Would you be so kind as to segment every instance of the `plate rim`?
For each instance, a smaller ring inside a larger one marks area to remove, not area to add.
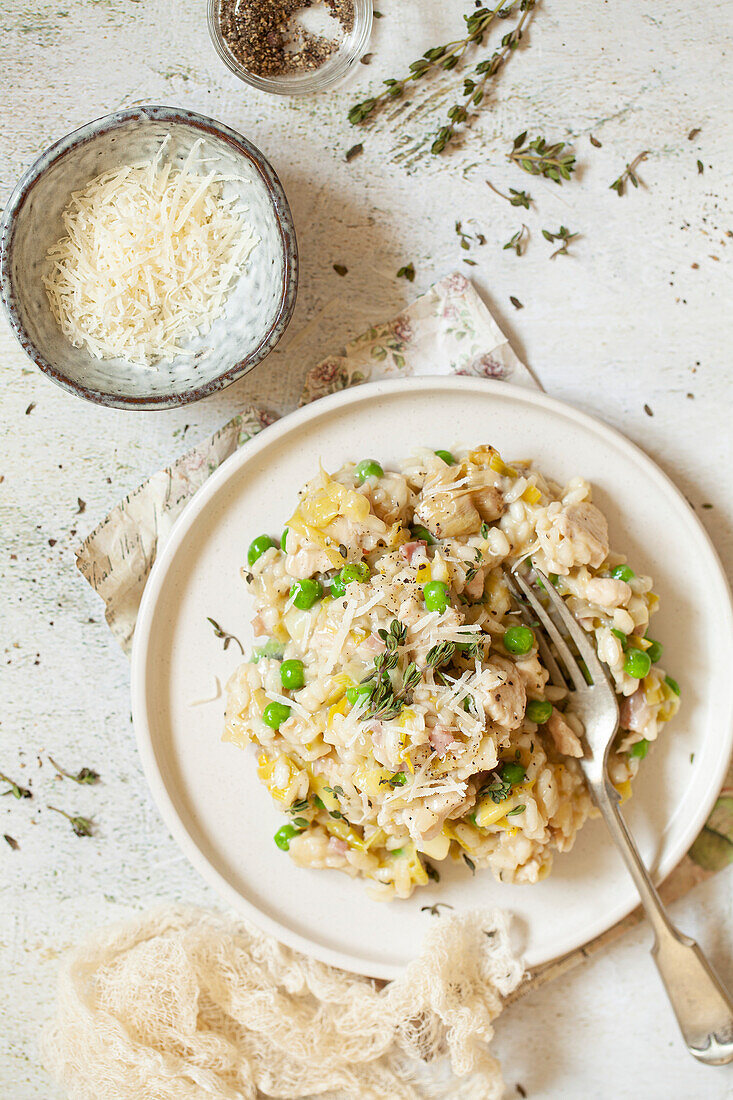
[[[359,384],[319,398],[284,416],[259,432],[228,457],[187,502],[174,524],[160,555],[156,558],[142,595],[133,640],[131,660],[131,696],[134,731],[145,777],[157,808],[177,844],[205,881],[239,914],[287,946],[340,969],[370,977],[391,980],[403,974],[405,965],[381,963],[316,943],[265,913],[242,894],[212,865],[192,838],[172,799],[156,761],[153,736],[145,705],[147,656],[158,598],[169,567],[197,516],[230,478],[261,450],[313,420],[341,407],[411,390],[454,390],[507,396],[570,419],[626,450],[668,492],[676,498],[709,552],[721,595],[729,634],[733,638],[733,609],[729,581],[710,535],[672,478],[643,450],[614,427],[564,401],[537,390],[497,380],[455,375],[385,379]],[[659,862],[653,877],[656,883],[663,881],[686,854],[717,800],[733,747],[733,692],[727,713],[715,729],[720,742],[714,779],[672,850]],[[569,934],[560,940],[561,949],[549,957],[533,956],[526,964],[536,968],[584,946],[625,918],[640,903],[632,889],[629,899],[599,915],[582,941]]]

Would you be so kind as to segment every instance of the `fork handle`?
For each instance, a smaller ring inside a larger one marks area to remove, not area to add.
[[[691,1054],[700,1061],[710,1065],[721,1065],[733,1061],[733,1001],[695,941],[677,930],[670,920],[620,812],[617,792],[605,784],[592,784],[596,803],[634,881],[655,936],[652,955],[665,987],[684,1039]]]

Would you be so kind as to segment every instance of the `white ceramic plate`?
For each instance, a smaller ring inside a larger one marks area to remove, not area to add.
[[[654,635],[665,643],[664,666],[682,685],[682,709],[644,760],[625,814],[648,865],[663,878],[682,857],[702,826],[722,781],[733,736],[733,642],[730,597],[720,564],[704,531],[678,490],[642,452],[608,427],[541,394],[486,380],[452,378],[372,383],[322,399],[265,430],[220,467],[184,510],[148,581],[137,626],[132,665],[133,715],[145,772],[162,815],[187,856],[227,902],[282,941],[339,967],[383,978],[394,978],[416,953],[431,917],[420,908],[439,899],[456,907],[496,906],[513,911],[527,965],[535,965],[574,949],[609,928],[637,904],[634,888],[600,822],[588,822],[570,853],[557,855],[550,878],[534,886],[501,886],[487,870],[473,877],[463,864],[441,864],[441,883],[418,890],[409,901],[375,902],[368,897],[363,883],[337,872],[298,869],[273,843],[272,834],[285,821],[256,777],[254,755],[222,742],[224,699],[191,705],[211,694],[215,675],[223,684],[242,658],[233,643],[225,652],[206,619],[208,615],[249,645],[251,604],[239,572],[250,540],[265,530],[277,535],[294,509],[297,488],[323,464],[332,470],[346,461],[376,456],[385,467],[420,443],[434,448],[490,442],[508,459],[529,457],[559,482],[579,473],[594,482],[594,497],[609,519],[613,547],[626,552],[635,569],[653,575],[662,606],[654,621]]]

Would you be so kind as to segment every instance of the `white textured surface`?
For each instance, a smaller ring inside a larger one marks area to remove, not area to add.
[[[207,38],[203,0],[171,8],[161,0],[81,0],[72,6],[4,0],[0,64],[5,77],[0,196],[7,196],[19,172],[53,139],[91,117],[137,102],[174,103],[213,115],[244,132],[271,158],[292,203],[301,251],[301,288],[296,315],[282,349],[249,378],[190,410],[134,415],[91,407],[63,393],[29,366],[3,327],[0,477],[0,609],[3,652],[0,769],[34,786],[35,800],[0,802],[1,830],[18,838],[20,851],[0,846],[0,1091],[11,1100],[57,1097],[36,1059],[39,1023],[49,1014],[58,953],[96,925],[164,897],[208,904],[215,900],[172,843],[146,793],[129,725],[128,664],[109,639],[96,599],[74,572],[72,548],[115,501],[184,446],[218,426],[252,397],[288,407],[307,366],[359,330],[364,318],[390,316],[414,291],[394,274],[404,262],[415,261],[417,291],[463,259],[453,227],[458,217],[489,239],[470,270],[520,352],[551,393],[605,418],[643,446],[682,487],[709,529],[729,571],[733,561],[730,413],[731,269],[733,214],[730,203],[733,10],[727,2],[566,4],[545,0],[531,32],[532,47],[513,60],[464,149],[435,160],[418,147],[432,120],[412,107],[398,132],[381,124],[360,136],[343,120],[348,106],[439,38],[449,36],[464,5],[425,0],[380,0],[370,68],[359,68],[351,87],[319,99],[275,103],[246,89],[219,64]],[[497,1046],[510,1084],[520,1081],[532,1099],[726,1097],[733,1087],[733,1070],[700,1068],[683,1052],[646,949],[649,937],[643,926],[600,958],[513,1006],[499,1021]],[[680,923],[701,941],[731,983],[733,905],[730,870],[701,887],[678,907]],[[503,155],[514,135],[527,127],[555,139],[574,137],[583,171],[564,188],[514,174]],[[70,767],[95,766],[105,779],[96,790],[55,783],[39,751]],[[640,173],[649,186],[618,200],[607,186],[641,149],[652,150]],[[569,257],[550,262],[539,229],[563,224],[583,233]],[[484,179],[526,188],[538,199],[538,212],[515,211],[487,191]],[[95,816],[97,838],[78,839],[47,802]],[[499,247],[522,222],[534,230],[529,252],[519,259]],[[453,100],[424,87],[413,99],[439,111]],[[366,152],[347,165],[342,154],[358,139]],[[331,270],[334,261],[350,268],[344,279]],[[604,143],[599,151],[588,144],[590,132]],[[525,303],[515,314],[509,294]]]

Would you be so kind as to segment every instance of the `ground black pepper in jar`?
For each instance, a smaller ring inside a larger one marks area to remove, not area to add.
[[[243,68],[258,76],[273,77],[318,69],[339,48],[344,37],[350,33],[354,24],[354,0],[236,0],[222,0],[219,13],[221,35],[233,56]],[[320,23],[327,25],[314,30],[298,17],[310,10],[321,17]]]

